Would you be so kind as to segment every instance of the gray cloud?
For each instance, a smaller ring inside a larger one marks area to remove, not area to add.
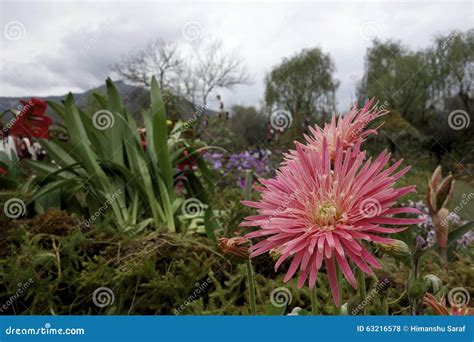
[[[141,48],[152,38],[160,38],[186,43],[182,35],[182,26],[191,21],[197,22],[205,34],[221,39],[227,48],[239,51],[255,81],[252,86],[240,86],[222,93],[227,105],[236,104],[254,105],[263,99],[263,79],[266,73],[284,57],[292,55],[304,48],[319,46],[334,57],[337,69],[336,77],[342,82],[337,94],[340,110],[346,110],[354,96],[355,82],[363,74],[363,58],[372,37],[383,39],[391,38],[401,40],[411,48],[423,48],[429,44],[434,35],[455,29],[464,30],[472,27],[472,6],[470,2],[444,2],[431,4],[424,2],[385,3],[317,2],[229,2],[225,3],[207,2],[169,2],[63,2],[2,2],[0,23],[3,33],[0,40],[0,96],[57,95],[70,91],[82,91],[101,84],[110,73],[109,66],[115,63],[121,55]],[[19,21],[24,27],[23,37],[17,40],[8,39],[4,31],[6,26],[13,21]]]

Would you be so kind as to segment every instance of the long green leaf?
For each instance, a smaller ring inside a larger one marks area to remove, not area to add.
[[[173,201],[175,196],[174,192],[173,171],[168,148],[168,144],[167,121],[164,104],[162,98],[156,79],[153,76],[151,83],[151,112],[153,127],[153,139],[154,147],[158,157],[158,163],[168,195],[171,201]]]
[[[78,155],[84,164],[84,166],[92,181],[102,192],[110,194],[117,193],[117,188],[113,187],[111,183],[97,161],[97,155],[92,151],[90,142],[87,137],[85,129],[79,115],[77,108],[71,103],[66,100],[66,116],[65,120],[67,127],[74,128],[69,130],[70,141]],[[125,194],[122,191],[122,194],[116,198],[118,199],[110,204],[119,225],[123,226],[128,216],[128,212],[124,200]]]

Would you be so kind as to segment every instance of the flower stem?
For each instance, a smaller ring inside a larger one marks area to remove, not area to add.
[[[245,170],[245,183],[244,196],[245,200],[249,200],[251,197],[252,186],[253,170]]]
[[[246,262],[246,263],[249,292],[249,296],[251,312],[252,315],[257,315],[256,304],[255,283],[253,275],[252,265],[250,259]]]
[[[342,311],[341,310],[341,304],[343,295],[342,278],[341,271],[338,266],[337,268],[336,266],[337,284],[338,282],[339,294],[339,304],[337,305],[335,305],[334,309],[335,315],[341,315]]]
[[[313,315],[317,315],[317,300],[316,287],[316,283],[313,289],[310,289],[311,295],[311,310]]]
[[[389,314],[388,303],[388,299],[384,297],[382,300],[382,305],[383,311],[382,315],[387,315]]]
[[[362,270],[358,268],[357,273],[357,285],[359,292],[359,297],[360,303],[364,303],[364,300],[365,302],[367,296],[365,280],[365,276]],[[366,312],[366,311],[364,305],[363,314],[364,316]]]

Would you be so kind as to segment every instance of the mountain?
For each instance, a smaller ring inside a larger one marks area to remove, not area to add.
[[[142,87],[134,86],[119,80],[114,83],[120,94],[125,106],[140,124],[142,121],[140,110],[144,108],[148,108],[150,104],[149,94],[149,90]],[[175,120],[180,119],[186,120],[193,116],[195,111],[191,102],[179,96],[169,96],[164,96],[167,113],[170,118]],[[47,101],[61,102],[65,100],[67,94],[57,96],[52,96],[40,97],[36,95],[20,97],[0,97],[0,113],[13,108],[18,108],[20,99],[27,100],[32,97],[37,97]],[[82,93],[73,94],[77,105],[82,109],[93,110],[97,110],[100,108],[95,108],[94,102],[92,94],[95,93],[105,94],[106,88],[105,84],[102,86],[88,90]],[[60,118],[48,107],[47,114],[51,116],[55,122],[61,122]],[[207,109],[204,114],[208,116],[215,116],[217,112]]]

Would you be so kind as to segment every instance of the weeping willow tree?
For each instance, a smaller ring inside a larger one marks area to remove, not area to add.
[[[360,101],[374,97],[383,103],[387,103],[387,107],[397,112],[406,120],[431,139],[425,146],[433,151],[439,159],[447,152],[458,156],[458,160],[465,162],[472,162],[473,157],[469,157],[473,148],[473,130],[467,129],[473,119],[474,97],[474,30],[465,31],[454,31],[435,37],[427,48],[419,50],[412,50],[397,41],[389,40],[383,42],[375,40],[366,53],[364,74],[358,86],[358,96]],[[456,113],[458,122],[450,122]]]
[[[313,48],[311,49],[305,49],[292,57],[286,58],[267,75],[265,81],[265,101],[269,111],[280,110],[288,111],[292,117],[291,128],[292,136],[301,136],[301,132],[305,130],[308,123],[314,123],[315,120],[324,121],[328,114],[335,109],[335,92],[340,82],[334,79],[335,65],[330,55],[325,53],[319,48]],[[293,139],[289,137],[290,141]]]

